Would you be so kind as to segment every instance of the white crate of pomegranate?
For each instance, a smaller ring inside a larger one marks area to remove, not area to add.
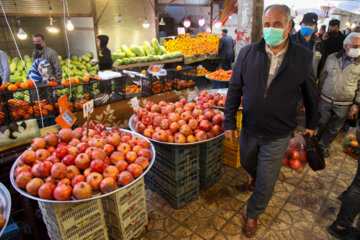
[[[70,129],[61,129],[58,134],[50,134],[43,138],[35,138],[31,144],[31,148],[25,151],[17,160],[12,167],[10,177],[12,184],[17,191],[28,198],[40,201],[56,203],[71,203],[91,200],[107,196],[130,186],[142,178],[152,166],[155,158],[155,150],[151,143],[139,134],[114,127],[110,129],[101,124],[89,123],[90,128],[86,137],[86,124],[82,128]]]
[[[112,239],[120,239],[124,240],[131,239],[143,231],[148,222],[147,215],[146,202],[145,187],[144,180],[142,179],[135,184],[108,197],[102,199],[103,208],[106,216],[106,224],[109,231],[109,237]]]
[[[95,200],[89,201],[83,203],[65,204],[58,204],[43,202],[39,202],[39,207],[42,213],[44,222],[47,228],[49,237],[53,240],[83,240],[87,239],[100,240],[105,240],[109,239],[105,222],[104,214],[100,198]]]

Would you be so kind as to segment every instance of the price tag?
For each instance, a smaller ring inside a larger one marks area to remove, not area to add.
[[[134,110],[138,108],[139,107],[139,103],[137,97],[135,97],[130,100],[131,102],[132,107]]]
[[[93,112],[94,108],[94,99],[93,99],[90,101],[86,102],[83,106],[83,114],[84,118],[88,118],[86,117]]]
[[[189,93],[187,101],[189,102],[193,100],[193,98],[194,100],[197,94],[197,91],[193,91]]]
[[[75,122],[78,119],[68,110],[66,110],[60,114],[55,120],[59,125],[60,127],[64,128],[68,128],[72,127]]]

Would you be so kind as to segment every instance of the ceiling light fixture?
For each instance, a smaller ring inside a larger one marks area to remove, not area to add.
[[[201,26],[201,27],[205,25],[205,19],[202,17],[200,18],[198,24],[199,22],[199,26]]]
[[[161,19],[159,23],[159,25],[164,26],[162,25],[166,25],[165,24],[163,17],[161,17]]]
[[[148,22],[146,17],[145,16],[145,20],[143,24],[142,23],[143,28],[148,29],[150,25]]]
[[[190,19],[185,19],[183,23],[183,24],[185,28],[189,28],[191,26],[191,22]]]
[[[216,20],[214,23],[215,28],[219,28],[223,25],[222,24],[220,20]]]
[[[21,18],[17,17],[17,21],[19,25],[19,30],[17,34],[17,37],[22,40],[24,40],[28,37],[27,36],[26,32],[22,29],[20,19]]]

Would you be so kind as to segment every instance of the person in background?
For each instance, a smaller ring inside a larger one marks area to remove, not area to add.
[[[107,48],[108,40],[109,42],[109,37],[106,35],[99,35],[98,37],[97,35],[96,43],[99,50],[98,56],[99,60],[98,65],[99,65],[99,69],[100,71],[107,70],[111,70],[112,68],[113,62],[111,56],[111,51]]]
[[[345,38],[344,34],[341,33],[339,28],[340,26],[340,21],[336,19],[332,19],[329,23],[328,32],[323,33],[322,39],[324,43],[325,54],[328,56],[333,53],[338,52],[343,49],[343,42]]]
[[[225,107],[225,116],[224,125],[226,138],[230,141],[234,141],[233,137],[237,138],[236,123],[235,117],[243,96],[243,126],[239,137],[241,166],[252,176],[252,181],[236,188],[242,191],[254,191],[247,203],[247,215],[243,231],[246,236],[251,237],[255,235],[257,228],[257,217],[264,212],[271,198],[281,167],[283,158],[292,134],[296,126],[296,107],[300,96],[303,96],[306,112],[306,128],[303,134],[313,136],[318,119],[318,95],[312,63],[312,53],[297,44],[294,44],[288,36],[291,29],[290,9],[285,5],[268,5],[263,14],[263,39],[259,42],[245,46],[240,50],[229,85]]]
[[[358,113],[360,104],[360,33],[350,33],[346,38],[344,42],[344,50],[331,54],[327,59],[324,68],[320,74],[319,85],[320,91],[321,93],[319,105],[319,110],[321,117],[319,123],[317,136],[324,155],[324,157],[329,157],[329,147],[340,131],[346,120],[347,116],[352,116]]]
[[[299,31],[292,35],[290,37],[292,41],[304,47],[312,52],[313,52],[313,65],[316,78],[318,75],[318,67],[324,48],[322,41],[316,36],[315,31],[317,24],[318,17],[317,14],[313,13],[306,13],[303,17],[302,21],[300,22],[301,28]]]
[[[356,217],[360,212],[360,159],[358,159],[358,166],[356,174],[351,184],[347,190],[341,195],[343,195],[341,200],[342,202],[339,212],[335,221],[329,226],[328,225],[327,231],[332,235],[340,239],[352,239],[356,240],[360,239],[360,232],[355,230],[352,226]],[[359,121],[356,128],[356,137],[358,142],[360,142],[360,132]]]
[[[323,35],[326,31],[326,25],[321,25],[320,30],[317,34],[316,32],[317,38],[318,36],[321,40]]]
[[[295,24],[296,23],[292,20],[290,21],[291,25],[291,29],[289,34],[291,35],[295,33],[296,33]]]
[[[352,32],[351,28],[348,27],[346,30],[345,29],[343,33],[346,37],[348,35]]]
[[[35,60],[40,58],[49,62],[50,66],[48,69],[48,74],[50,78],[51,81],[61,81],[62,79],[62,70],[59,58],[58,59],[58,54],[52,49],[46,46],[46,44],[45,39],[43,35],[39,33],[37,33],[33,35],[33,42],[35,49],[32,54],[33,60]]]
[[[219,39],[218,53],[221,60],[221,68],[224,70],[231,70],[231,64],[233,57],[234,53],[232,52],[234,51],[233,48],[234,46],[232,37],[227,35],[228,31],[227,29],[222,29],[222,36],[220,40]]]
[[[6,82],[9,82],[10,74],[11,74],[8,57],[6,53],[4,51],[0,50],[0,83],[2,84]]]
[[[353,32],[358,32],[359,34],[360,30],[360,26],[357,26],[355,27]]]

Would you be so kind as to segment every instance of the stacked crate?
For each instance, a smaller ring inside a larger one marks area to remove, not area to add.
[[[209,188],[215,184],[220,180],[222,163],[222,149],[223,137],[217,138],[211,141],[201,144],[200,147],[200,188],[205,190]]]
[[[199,145],[187,146],[169,146],[162,144],[157,144],[153,143],[156,151],[156,159],[148,175],[147,179],[149,180],[151,189],[157,192],[172,205],[175,209],[179,209],[185,206],[186,204],[199,196]]]
[[[234,141],[232,142],[225,139],[224,138],[223,145],[223,163],[230,166],[235,168],[239,168],[241,165],[240,160],[240,156],[239,139],[234,139]],[[242,117],[242,112],[240,109],[237,113],[236,118],[236,123],[237,129],[240,134],[241,129]]]
[[[80,203],[69,203],[65,204],[59,203],[55,203],[39,202],[39,207],[42,213],[44,222],[47,228],[48,234],[52,240],[83,240],[87,239],[98,240],[109,240],[101,201],[102,200],[98,199]]]
[[[148,222],[146,205],[145,184],[143,178],[140,178],[137,182],[130,186],[120,191],[102,199],[102,203],[104,212],[106,216],[106,225],[108,229],[108,232],[110,239],[119,240],[129,240],[138,235],[144,230]]]

